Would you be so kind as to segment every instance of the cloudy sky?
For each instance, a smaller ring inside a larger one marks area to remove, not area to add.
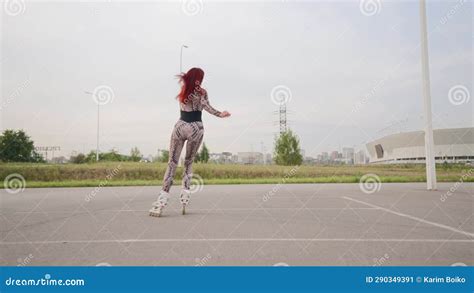
[[[206,72],[204,86],[209,92],[211,104],[218,109],[230,111],[233,115],[228,119],[220,119],[204,114],[205,142],[213,152],[261,151],[263,146],[267,151],[271,150],[278,127],[275,112],[279,108],[270,95],[281,89],[286,93],[289,125],[300,137],[303,149],[310,155],[347,146],[362,147],[364,143],[381,136],[400,131],[418,130],[423,128],[420,52],[419,11],[418,1],[273,1],[217,2],[213,1],[139,2],[94,1],[84,2],[61,2],[8,0],[2,5],[1,22],[1,90],[0,129],[25,129],[38,146],[61,146],[63,155],[67,156],[73,151],[87,152],[95,148],[97,105],[89,92],[100,89],[111,89],[114,95],[104,96],[106,104],[101,107],[101,150],[114,148],[127,154],[136,145],[145,155],[155,154],[157,149],[167,148],[171,130],[178,117],[178,104],[174,98],[179,90],[174,74],[179,73],[180,48],[183,43],[190,47],[183,52],[183,68],[202,67]],[[434,128],[473,127],[473,1],[452,1],[428,1],[427,8]]]

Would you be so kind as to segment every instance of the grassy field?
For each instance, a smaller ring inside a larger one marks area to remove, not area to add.
[[[296,167],[252,165],[234,165],[194,164],[194,173],[197,178],[202,178],[203,184],[237,184],[276,183],[356,183],[366,174],[375,174],[379,177],[381,182],[422,182],[426,180],[424,165],[370,165],[348,166],[302,166]],[[166,164],[159,163],[107,162],[105,163],[83,164],[66,164],[62,165],[19,163],[0,163],[0,178],[3,182],[10,174],[20,174],[25,179],[27,187],[69,187],[106,185],[111,186],[159,185],[166,169]],[[453,165],[444,166],[438,165],[437,170],[438,182],[454,182],[460,180],[474,182],[473,171],[471,166]],[[179,182],[183,171],[181,166],[177,171],[175,182]]]

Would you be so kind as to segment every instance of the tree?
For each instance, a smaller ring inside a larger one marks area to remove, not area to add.
[[[85,158],[86,162],[87,162],[91,163],[96,162],[96,152],[94,151],[90,151],[86,156]],[[99,160],[101,159],[101,155],[99,152]]]
[[[26,133],[22,130],[14,131],[16,130],[5,130],[0,137],[0,161],[9,162],[45,162],[42,156],[34,150],[34,143]]]
[[[80,153],[75,156],[71,156],[70,161],[75,164],[81,164],[86,163],[86,156],[84,154]]]
[[[169,151],[167,150],[163,150],[161,156],[159,157],[159,161],[162,162],[167,163],[169,160]]]
[[[198,151],[195,156],[194,161],[194,163],[198,163],[202,161],[201,160],[200,152]]]
[[[274,158],[276,164],[289,166],[290,165],[301,165],[303,158],[301,152],[299,143],[299,139],[290,129],[285,132],[280,134],[280,136],[275,139],[275,143]]]
[[[44,163],[46,162],[42,155],[35,151],[33,151],[32,154],[30,162],[39,163]]]
[[[207,163],[209,160],[209,151],[204,142],[203,144],[200,153],[198,155],[198,162]]]
[[[130,160],[136,162],[140,161],[142,157],[142,155],[139,149],[137,148],[139,147],[135,147],[131,149],[130,156]]]
[[[118,153],[118,151],[114,149],[112,149],[108,152],[99,154],[99,160],[104,161],[126,161],[127,159],[127,157]]]

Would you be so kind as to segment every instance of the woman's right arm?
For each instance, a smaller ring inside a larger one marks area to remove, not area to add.
[[[230,115],[230,113],[226,111],[224,111],[222,112],[217,110],[210,105],[207,93],[205,91],[201,98],[201,103],[204,109],[209,113],[218,117],[224,118],[225,117],[229,117]]]

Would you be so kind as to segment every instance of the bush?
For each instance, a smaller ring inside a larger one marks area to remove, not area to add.
[[[75,156],[71,156],[70,161],[71,163],[78,164],[82,164],[87,162],[86,157],[84,154],[81,153]]]

